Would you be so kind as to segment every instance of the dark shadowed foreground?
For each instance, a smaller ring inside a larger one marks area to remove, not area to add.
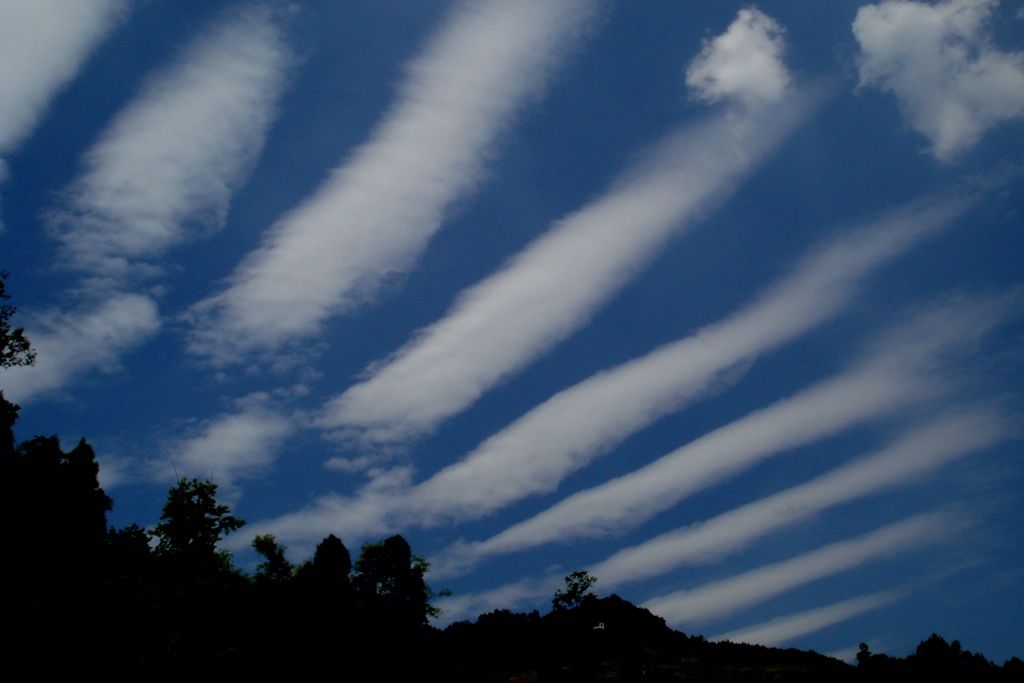
[[[363,546],[354,564],[344,543],[332,533],[318,545],[313,558],[295,567],[272,535],[257,536],[252,544],[263,559],[252,576],[234,567],[231,553],[217,549],[218,540],[246,524],[216,500],[216,483],[182,478],[170,491],[161,519],[151,532],[136,526],[107,529],[106,516],[113,503],[98,484],[99,465],[85,440],[66,453],[57,437],[37,437],[15,446],[11,429],[19,408],[0,396],[0,454],[15,485],[9,495],[13,558],[7,617],[14,630],[11,651],[43,678],[91,673],[107,680],[226,680],[255,681],[326,676],[353,681],[490,681],[911,680],[1020,681],[1024,664],[1016,657],[1000,667],[933,634],[905,659],[873,654],[862,644],[856,667],[813,652],[705,640],[670,629],[662,619],[615,596],[600,599],[588,591],[596,579],[581,571],[569,575],[547,615],[499,610],[438,630],[429,621],[438,615],[425,576],[428,566],[399,535]],[[55,491],[51,500],[41,501],[39,491]]]

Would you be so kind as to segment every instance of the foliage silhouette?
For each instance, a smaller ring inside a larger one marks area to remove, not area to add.
[[[84,440],[65,454],[57,437],[37,437],[15,446],[12,428],[19,409],[0,394],[0,452],[14,480],[25,483],[4,499],[11,508],[16,561],[8,614],[16,628],[9,645],[44,676],[79,676],[83,665],[117,642],[117,656],[104,658],[103,677],[109,680],[178,679],[264,680],[326,674],[326,661],[344,662],[344,676],[352,680],[436,680],[457,683],[522,680],[552,681],[803,680],[853,681],[912,680],[1019,681],[1024,665],[1016,656],[1000,667],[934,634],[904,658],[873,653],[862,643],[855,667],[813,652],[708,640],[671,630],[661,618],[616,596],[600,599],[589,591],[597,579],[582,571],[568,575],[547,616],[498,610],[439,631],[428,624],[439,613],[424,577],[429,566],[400,535],[365,545],[354,567],[346,545],[332,533],[317,545],[314,556],[296,570],[273,535],[256,536],[252,545],[263,558],[252,578],[233,568],[231,555],[216,550],[217,541],[245,524],[215,499],[217,486],[210,481],[182,480],[172,487],[153,535],[135,524],[118,530],[105,528],[112,501],[99,485],[96,455]],[[38,490],[56,491],[52,505],[40,506]],[[61,530],[61,543],[41,530]]]
[[[12,304],[0,303],[0,368],[33,365],[35,361],[36,356],[29,340],[25,337],[23,328],[11,329],[9,320],[17,310]],[[0,271],[0,302],[9,300],[11,296],[6,293],[5,281],[9,273]]]
[[[245,525],[245,521],[229,514],[229,506],[216,503],[217,484],[209,480],[202,481],[183,479],[170,489],[159,523],[154,530],[154,535],[160,538],[155,553],[187,566],[193,571],[211,571],[217,569],[231,569],[231,557],[223,551],[217,553],[216,545],[220,538]]]
[[[373,614],[373,618],[386,620],[394,625],[409,627],[426,625],[430,617],[437,615],[437,611],[429,602],[433,594],[423,578],[429,566],[423,558],[413,555],[407,542],[402,536],[394,536],[376,543],[364,545],[355,566],[356,574],[353,583],[357,597],[363,609]]]
[[[258,582],[282,582],[291,578],[295,567],[285,558],[285,547],[279,546],[274,535],[268,534],[266,535],[257,535],[252,542],[253,549],[265,559],[257,567],[257,571],[253,578]]]
[[[577,571],[565,577],[566,587],[564,591],[560,589],[556,591],[552,603],[555,610],[573,609],[581,605],[585,597],[592,594],[587,591],[596,583],[597,579],[585,571]]]

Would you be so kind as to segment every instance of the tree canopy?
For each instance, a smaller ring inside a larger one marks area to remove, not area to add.
[[[285,558],[285,547],[278,544],[274,535],[268,534],[265,535],[257,535],[252,542],[252,547],[265,559],[257,565],[257,572],[254,578],[258,581],[281,582],[288,580],[293,575],[294,565]]]
[[[29,341],[24,335],[23,328],[16,328],[12,330],[10,326],[10,319],[17,310],[14,306],[3,302],[9,300],[10,296],[6,292],[5,281],[8,274],[0,270],[0,368],[19,366],[33,365],[35,361],[35,353]]]
[[[225,535],[243,526],[245,521],[229,514],[230,507],[216,502],[217,485],[209,480],[202,481],[193,478],[180,480],[169,492],[160,523],[155,526],[154,533],[159,539],[156,551],[158,555],[175,557],[188,561],[204,562],[215,556],[217,542]]]
[[[566,587],[564,591],[560,589],[556,591],[552,602],[554,610],[561,610],[572,609],[581,605],[586,597],[593,594],[588,591],[598,580],[585,571],[577,571],[565,577]]]
[[[430,617],[436,615],[436,609],[428,603],[433,594],[423,578],[429,566],[423,558],[413,555],[407,541],[401,536],[394,536],[376,543],[364,545],[360,556],[355,564],[356,576],[353,582],[358,598],[364,606],[381,616],[405,625],[425,625]]]

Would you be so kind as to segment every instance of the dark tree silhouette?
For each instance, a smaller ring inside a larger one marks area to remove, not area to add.
[[[244,612],[249,585],[248,579],[234,568],[231,553],[217,550],[216,545],[221,538],[244,525],[244,520],[231,516],[229,506],[216,502],[217,485],[208,480],[202,481],[194,478],[181,480],[169,490],[163,513],[153,532],[159,540],[155,552],[158,603],[153,610],[158,626],[155,642],[162,649],[153,655],[165,666],[167,678],[186,677],[201,669],[207,678],[216,678],[237,665],[239,651],[246,634],[241,619],[250,616]]]
[[[265,560],[257,565],[257,572],[253,579],[258,582],[282,582],[290,579],[295,567],[285,558],[285,547],[278,545],[273,534],[266,535],[257,535],[252,542],[253,547]]]
[[[30,365],[35,363],[35,354],[28,339],[24,335],[23,328],[11,329],[9,320],[17,310],[12,304],[0,303],[0,368]],[[8,273],[0,270],[0,302],[9,300],[10,296],[6,293],[5,282]]]
[[[95,646],[103,613],[101,593],[106,532],[106,514],[113,504],[98,483],[98,468],[92,448],[83,440],[69,452],[63,452],[58,437],[39,437],[21,443],[6,459],[7,474],[16,484],[4,500],[10,507],[8,541],[13,561],[5,578],[9,588],[4,613],[18,627],[11,648],[28,661],[46,661],[57,676],[64,674],[62,661],[54,661],[47,649],[59,632],[76,633],[77,637],[64,648],[68,660],[83,656]]]
[[[61,548],[54,551],[76,557],[76,563],[91,561],[104,543],[106,532],[106,514],[112,507],[112,501],[100,486],[98,480],[99,467],[92,447],[83,440],[67,454],[62,449],[57,436],[47,437],[39,436],[19,444],[10,472],[14,480],[49,487],[52,492],[52,502],[44,507],[37,504],[38,488],[23,486],[17,495],[26,497],[23,510],[33,509],[37,520],[46,528],[59,529],[62,537]],[[45,537],[28,530],[25,541],[30,544],[40,542]]]
[[[359,632],[354,644],[366,659],[362,670],[357,672],[360,680],[380,679],[411,680],[427,651],[428,620],[440,612],[429,603],[433,594],[423,577],[429,566],[426,561],[412,553],[407,541],[402,536],[394,536],[374,544],[365,544],[355,564],[353,583]],[[395,646],[401,647],[401,655],[396,656]]]
[[[412,555],[409,545],[402,536],[397,535],[375,544],[364,545],[355,566],[356,574],[353,583],[358,599],[366,610],[396,625],[411,626],[427,625],[429,617],[436,616],[437,611],[429,602],[434,595],[423,578],[429,566],[422,558]]]
[[[352,568],[352,561],[348,550],[338,537],[332,534],[318,543],[313,558],[303,563],[294,574],[294,589],[291,600],[298,613],[294,619],[290,635],[297,643],[296,650],[312,660],[322,657],[325,652],[336,653],[347,650],[355,654],[360,652],[353,644],[358,640],[362,625],[355,612],[355,602],[349,575]]]
[[[183,479],[170,489],[160,522],[154,529],[154,535],[160,538],[156,549],[157,555],[195,565],[222,565],[228,556],[216,553],[216,545],[222,535],[226,535],[244,525],[245,521],[229,514],[230,507],[216,502],[217,485],[208,480],[202,481],[195,478],[189,480]]]
[[[12,403],[5,398],[2,391],[0,391],[0,462],[6,464],[14,458],[15,452],[15,444],[13,431],[13,427],[17,419],[20,408],[17,404]]]
[[[552,603],[555,610],[572,609],[582,604],[585,597],[592,594],[587,591],[596,583],[597,579],[585,571],[577,571],[565,577],[566,587],[564,591],[560,589],[556,591]]]
[[[340,584],[349,585],[349,575],[352,569],[351,555],[341,540],[335,534],[331,534],[317,545],[312,561],[311,566],[318,580],[326,584]]]

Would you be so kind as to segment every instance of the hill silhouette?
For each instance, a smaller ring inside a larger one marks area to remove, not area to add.
[[[662,618],[615,595],[601,599],[587,591],[596,579],[581,571],[566,577],[566,590],[556,592],[551,613],[519,613],[501,609],[438,630],[429,620],[439,614],[425,576],[429,566],[400,535],[364,545],[354,563],[342,541],[331,534],[320,543],[313,558],[295,567],[272,535],[257,536],[252,545],[264,559],[251,576],[235,567],[231,554],[216,548],[218,539],[246,524],[216,500],[216,483],[182,479],[171,488],[161,521],[151,532],[134,525],[120,529],[106,528],[106,514],[114,503],[99,486],[96,456],[85,440],[66,453],[56,437],[38,437],[15,445],[12,430],[19,409],[0,394],[0,459],[17,482],[33,482],[34,487],[18,487],[7,497],[14,562],[7,618],[15,627],[11,651],[52,677],[77,676],[87,670],[107,680],[180,680],[257,681],[326,676],[356,681],[432,681],[458,683],[550,681],[913,681],[1024,681],[1024,662],[1015,657],[1000,666],[933,633],[905,658],[873,653],[862,643],[856,666],[810,651],[711,641],[670,629]],[[55,505],[38,508],[39,489],[58,491]]]

